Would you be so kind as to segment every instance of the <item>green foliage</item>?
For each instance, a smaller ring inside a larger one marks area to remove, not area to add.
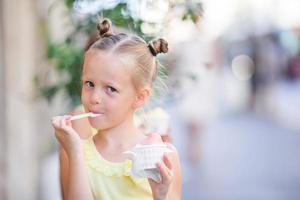
[[[60,43],[49,42],[47,50],[47,56],[50,62],[54,65],[59,77],[61,81],[53,85],[42,86],[42,81],[36,76],[35,82],[39,89],[39,93],[50,102],[57,93],[62,89],[69,98],[70,98],[73,105],[79,104],[80,100],[81,80],[80,81],[81,73],[81,66],[83,62],[83,49],[76,47],[70,43],[66,42]]]
[[[69,10],[72,9],[73,5],[75,2],[75,0],[64,0],[66,6]]]
[[[195,23],[197,23],[197,19],[198,21],[200,16],[201,17],[203,13],[203,10],[202,3],[195,3],[197,4],[188,5],[186,8],[186,10],[182,18],[182,20],[191,20]]]

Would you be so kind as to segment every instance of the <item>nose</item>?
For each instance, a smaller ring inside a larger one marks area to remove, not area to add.
[[[92,104],[100,104],[102,100],[101,93],[98,91],[94,91],[92,94],[90,99]]]

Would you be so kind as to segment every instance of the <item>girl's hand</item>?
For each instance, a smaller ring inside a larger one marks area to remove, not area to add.
[[[168,199],[168,194],[170,186],[173,181],[173,175],[174,173],[171,160],[170,157],[170,155],[166,154],[164,154],[163,158],[163,162],[157,163],[157,168],[159,169],[161,176],[162,177],[161,182],[158,183],[149,178],[148,179],[152,192],[154,200],[164,200]]]
[[[77,153],[81,151],[81,143],[80,138],[77,132],[72,128],[70,119],[71,117],[70,115],[66,115],[64,116],[57,116],[52,118],[52,124],[55,130],[55,135],[57,139],[62,147],[66,152],[68,156],[72,156],[77,154]]]
[[[162,180],[158,183],[149,178],[148,179],[152,192],[154,200],[164,200],[169,199],[176,200],[181,198],[181,172],[179,159],[177,151],[175,147],[171,144],[165,143],[172,151],[172,153],[165,153],[163,157],[161,162],[157,164],[157,168],[160,172]],[[156,144],[163,143],[162,137],[158,134],[154,133],[149,135],[140,143],[145,144]]]

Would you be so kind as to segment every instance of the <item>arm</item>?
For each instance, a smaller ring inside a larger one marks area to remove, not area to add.
[[[60,152],[59,158],[60,162],[60,180],[61,188],[62,198],[65,200],[67,199],[66,193],[67,193],[68,180],[69,172],[68,174],[69,169],[68,158],[66,152],[61,147]]]
[[[83,158],[79,155],[76,159],[76,156],[73,158],[69,160],[67,155],[64,149],[60,149],[60,178],[61,184],[62,196],[64,200],[71,199],[93,199],[92,194],[90,190],[89,185],[85,171],[83,163]],[[82,197],[84,198],[79,198]]]
[[[66,196],[69,179],[69,160],[65,150],[62,148],[60,148],[60,153],[59,157],[60,163],[60,175],[61,191],[63,199],[67,199],[67,196]],[[91,130],[90,125],[87,119],[83,119],[81,120],[73,121],[72,124],[73,129],[77,132],[81,139],[84,139],[90,137],[92,134]],[[72,115],[76,115],[84,113],[83,112],[81,108],[77,107],[77,108],[73,110],[70,114]]]
[[[63,199],[81,200],[86,199],[93,199],[92,193],[89,187],[88,179],[85,170],[82,147],[79,134],[73,129],[69,120],[69,116],[59,116],[53,118],[52,123],[55,129],[55,135],[59,142],[61,146],[60,155],[60,174],[62,191]]]
[[[72,155],[69,159],[66,153],[63,149],[61,149],[60,156],[61,167],[60,171],[61,175],[61,182],[63,199],[73,199],[71,200],[79,199],[77,200],[93,199],[92,193],[89,186],[87,175],[85,172],[85,168],[83,160],[83,156],[82,153]]]

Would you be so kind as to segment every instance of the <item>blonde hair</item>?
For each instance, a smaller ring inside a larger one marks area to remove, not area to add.
[[[159,63],[157,59],[156,60],[156,55],[160,53],[166,53],[168,50],[168,43],[162,38],[155,40],[146,43],[144,39],[134,35],[130,35],[123,33],[115,34],[113,33],[111,21],[108,19],[104,19],[98,23],[97,27],[99,34],[99,39],[90,46],[88,50],[93,49],[97,49],[129,56],[133,62],[133,72],[132,77],[133,83],[136,88],[140,88],[146,86],[151,86],[157,77],[159,69]]]

